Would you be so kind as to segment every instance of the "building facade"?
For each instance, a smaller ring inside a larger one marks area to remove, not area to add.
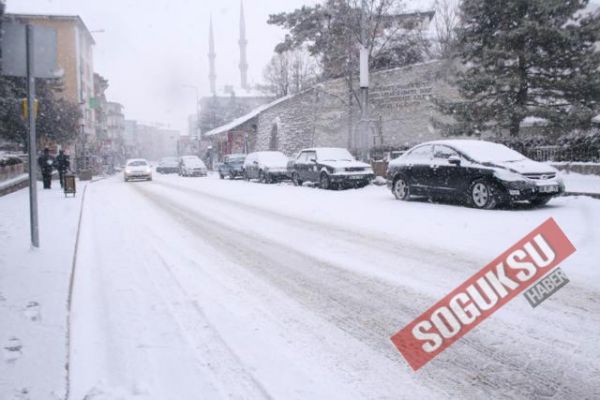
[[[356,151],[362,134],[372,158],[378,158],[386,151],[405,148],[420,142],[437,139],[442,136],[441,131],[436,128],[437,122],[444,122],[448,119],[435,110],[434,99],[458,99],[458,94],[451,84],[456,68],[451,64],[440,60],[372,73],[370,78],[369,101],[369,117],[364,130],[360,123],[361,113],[357,102],[348,103],[347,85],[342,78],[324,82],[295,95],[284,97],[258,108],[234,121],[206,133],[218,158],[230,153],[266,150],[277,150],[291,156],[303,148],[318,146],[344,147]]]
[[[43,26],[55,29],[57,34],[57,65],[63,71],[62,82],[62,90],[58,95],[71,102],[81,106],[82,118],[80,126],[87,139],[91,142],[95,137],[95,117],[90,100],[94,97],[94,67],[93,48],[95,41],[80,16],[58,15],[9,14],[4,16],[22,23],[26,23],[36,26]]]

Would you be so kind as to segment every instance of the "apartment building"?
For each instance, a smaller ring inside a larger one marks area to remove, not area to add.
[[[96,135],[95,117],[91,99],[94,99],[94,80],[93,47],[95,42],[90,32],[83,21],[79,16],[61,15],[14,14],[5,14],[5,18],[22,23],[26,23],[36,26],[43,26],[55,29],[57,33],[57,59],[58,67],[63,70],[62,85],[62,90],[58,95],[69,101],[80,105],[83,117],[79,126],[85,134],[85,140],[89,143],[94,142]]]

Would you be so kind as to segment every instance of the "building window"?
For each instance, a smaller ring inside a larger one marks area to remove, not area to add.
[[[275,151],[278,150],[278,125],[275,121],[272,125],[270,136],[269,146],[269,150]]]

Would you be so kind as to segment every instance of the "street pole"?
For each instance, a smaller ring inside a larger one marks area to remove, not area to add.
[[[363,161],[366,161],[368,157],[369,141],[369,121],[368,98],[369,76],[369,57],[367,43],[367,17],[368,9],[366,0],[362,0],[361,21],[361,30],[360,61],[359,77],[361,97],[361,115],[360,119],[358,140],[360,157]]]
[[[34,102],[35,102],[35,89],[34,60],[34,48],[33,27],[27,23],[26,28],[26,52],[27,98],[28,124],[29,130],[28,141],[29,181],[30,219],[31,242],[33,247],[39,248],[40,244],[39,239],[38,211],[37,196],[37,173],[36,156],[37,152],[36,145],[36,130]]]

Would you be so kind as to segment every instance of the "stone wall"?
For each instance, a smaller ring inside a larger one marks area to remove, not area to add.
[[[396,69],[371,73],[369,94],[369,115],[370,147],[388,147],[401,148],[421,142],[441,138],[440,133],[434,128],[433,119],[444,119],[433,109],[432,98],[453,98],[457,96],[455,91],[448,83],[448,79],[452,76],[454,69],[452,65],[444,62],[435,61]],[[358,123],[360,118],[360,110],[355,98],[349,99],[347,84],[343,78],[325,82],[277,104],[258,115],[256,132],[251,140],[250,151],[277,149],[291,156],[302,148],[317,146],[355,147]]]

